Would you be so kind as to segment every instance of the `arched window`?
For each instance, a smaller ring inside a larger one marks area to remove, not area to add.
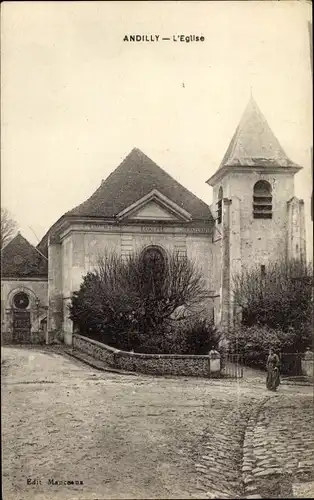
[[[223,195],[223,191],[222,187],[220,187],[218,193],[217,213],[217,222],[219,225],[222,221],[222,211]]]
[[[164,269],[165,263],[165,258],[164,253],[161,248],[160,248],[156,246],[152,246],[145,249],[142,256],[144,264],[147,270],[153,271],[156,272],[161,271],[161,273]]]
[[[142,255],[143,267],[142,271],[143,271],[142,277],[144,288],[146,291],[148,296],[152,294],[155,295],[160,295],[162,292],[162,287],[164,282],[166,269],[166,262],[165,255],[162,249],[156,246],[152,246],[145,249]]]
[[[272,219],[272,195],[271,186],[268,182],[264,180],[260,180],[254,185],[253,200],[253,218],[266,219]]]

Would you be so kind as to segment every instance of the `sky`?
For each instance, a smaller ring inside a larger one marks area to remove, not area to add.
[[[1,123],[1,205],[9,209],[19,226],[21,233],[35,245],[59,217],[88,198],[134,147],[140,149],[175,178],[207,203],[211,203],[212,189],[205,183],[218,167],[252,92],[257,103],[288,156],[304,168],[296,177],[296,195],[305,201],[308,252],[312,247],[312,231],[310,218],[312,125],[312,87],[308,22],[311,18],[310,2],[240,2],[109,2],[3,2],[1,11]],[[171,41],[149,42],[124,42],[124,36],[133,34],[171,37]],[[172,35],[204,35],[204,42],[172,42]]]

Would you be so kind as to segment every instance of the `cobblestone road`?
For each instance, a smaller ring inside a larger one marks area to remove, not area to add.
[[[55,500],[72,500],[154,498],[219,498],[243,495],[242,469],[245,432],[253,410],[261,406],[269,395],[262,384],[238,383],[232,381],[131,376],[99,372],[77,361],[44,349],[2,348],[2,386],[3,481],[5,500]],[[307,426],[312,423],[308,417],[303,421],[297,401],[310,401],[311,388],[285,387],[273,400],[278,408],[276,418],[294,402],[296,406],[291,418],[297,418]],[[83,481],[83,485],[48,484],[49,480],[62,481]],[[38,484],[27,484],[27,479],[38,480]],[[270,432],[277,434],[275,423]],[[295,450],[300,446],[295,441]],[[274,416],[268,418],[274,423]]]
[[[303,394],[295,395],[294,399],[284,394],[277,394],[265,401],[251,418],[248,426],[244,445],[243,472],[247,493],[258,493],[264,497],[291,497],[293,493],[293,484],[302,481],[314,480],[314,416],[313,397]],[[314,495],[313,484],[312,486],[312,498]]]

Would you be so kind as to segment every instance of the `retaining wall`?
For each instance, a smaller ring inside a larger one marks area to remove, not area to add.
[[[134,371],[147,374],[166,375],[174,375],[202,377],[219,376],[221,372],[210,373],[209,357],[206,355],[184,355],[162,354],[147,354],[122,351],[83,336],[77,334],[73,334],[73,348],[79,350],[88,354],[112,367],[130,371]]]

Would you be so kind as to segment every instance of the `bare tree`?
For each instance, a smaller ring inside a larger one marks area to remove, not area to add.
[[[72,295],[72,303],[70,307],[71,319],[85,330],[104,331],[108,325],[111,332],[118,332],[133,331],[143,335],[156,334],[172,323],[194,315],[197,308],[201,308],[208,295],[202,274],[191,260],[174,252],[169,254],[164,262],[149,262],[144,259],[141,254],[133,254],[125,260],[113,253],[107,254],[99,259],[97,269],[93,272],[84,277],[80,290]],[[181,308],[180,314],[173,315]]]
[[[110,310],[115,311],[119,314],[126,308],[130,311],[136,321],[145,329],[155,329],[166,321],[175,321],[174,313],[181,309],[180,315],[175,316],[180,319],[190,317],[207,297],[207,293],[204,281],[194,262],[187,258],[180,256],[176,251],[168,255],[166,262],[152,261],[148,262],[139,254],[132,254],[125,260],[112,253],[99,260],[98,274],[101,282],[104,284],[105,302],[110,305]]]
[[[1,208],[1,236],[0,234],[1,239],[0,243],[1,245],[1,249],[12,239],[17,229],[17,223],[12,217],[10,213],[6,208],[2,207]]]

